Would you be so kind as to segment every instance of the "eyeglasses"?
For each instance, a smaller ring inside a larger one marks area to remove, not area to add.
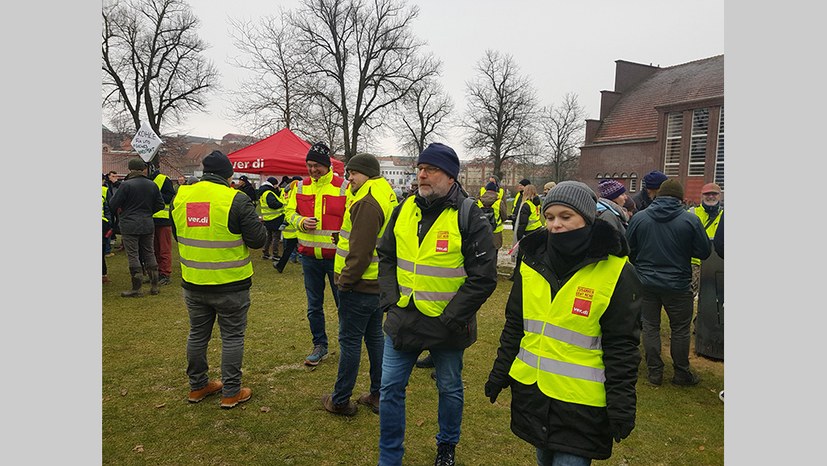
[[[713,192],[709,192],[707,193],[703,193],[704,196],[719,196],[720,194],[721,193]]]
[[[440,171],[441,171],[441,169],[437,167],[433,166],[418,166],[417,168],[416,166],[417,172],[420,172],[424,170],[428,175],[432,175]]]

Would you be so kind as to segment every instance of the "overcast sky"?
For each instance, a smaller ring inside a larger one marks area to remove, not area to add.
[[[414,32],[443,63],[442,83],[455,102],[455,118],[465,111],[465,83],[473,77],[475,66],[487,48],[513,55],[522,73],[532,80],[541,105],[560,104],[566,93],[576,94],[589,119],[599,116],[600,90],[613,90],[616,59],[667,67],[724,53],[724,2],[720,0],[702,0],[683,2],[657,0],[541,1],[519,0],[417,0],[421,13],[413,25]],[[230,64],[230,58],[237,53],[229,34],[228,18],[249,19],[276,14],[279,7],[292,10],[300,3],[296,0],[244,0],[236,1],[190,0],[193,11],[203,23],[198,33],[211,45],[206,54],[219,70],[221,85],[227,89],[236,89],[244,75]],[[187,121],[171,130],[193,135],[218,138],[228,133],[248,133],[228,116],[226,101],[221,94],[212,94],[206,114],[192,114]],[[461,158],[467,158],[460,134],[453,134],[445,142],[456,149]],[[393,139],[386,139],[382,145],[383,154],[399,154]]]

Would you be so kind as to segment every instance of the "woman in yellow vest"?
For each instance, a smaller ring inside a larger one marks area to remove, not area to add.
[[[540,209],[542,201],[538,194],[535,186],[531,184],[524,187],[522,201],[517,213],[515,240],[518,241],[528,234],[539,229],[544,225],[541,219]]]
[[[563,181],[550,190],[542,206],[546,229],[525,237],[520,247],[514,282],[506,307],[506,318],[496,359],[485,386],[485,394],[493,404],[503,388],[511,387],[511,428],[514,434],[536,447],[538,465],[589,465],[593,459],[604,460],[612,455],[612,439],[618,442],[627,437],[635,427],[637,373],[640,360],[639,345],[640,285],[633,267],[627,260],[629,248],[624,236],[604,220],[596,218],[596,195],[586,184],[574,181]]]

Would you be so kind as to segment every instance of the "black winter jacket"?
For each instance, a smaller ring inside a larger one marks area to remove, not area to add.
[[[170,204],[176,193],[174,186],[170,178],[167,176],[160,189],[161,196],[165,204]],[[154,217],[153,220],[156,226],[172,226],[172,219],[167,215],[162,218]],[[160,175],[160,172],[156,172],[148,178],[155,182],[155,178]]]
[[[402,351],[420,351],[424,349],[460,349],[468,347],[477,340],[477,327],[476,314],[481,306],[495,290],[497,283],[496,261],[497,257],[489,224],[483,213],[475,204],[471,206],[467,231],[463,233],[461,250],[464,257],[464,266],[467,276],[466,280],[439,317],[428,317],[417,310],[413,301],[403,310],[396,305],[400,295],[398,289],[396,275],[396,239],[393,232],[399,212],[405,202],[417,202],[422,212],[422,218],[419,224],[419,238],[420,242],[442,211],[448,208],[458,209],[461,202],[467,196],[456,183],[445,197],[429,203],[417,194],[407,198],[395,208],[377,248],[379,263],[380,306],[387,314],[383,329],[393,340],[395,349]]]
[[[120,233],[128,235],[141,235],[154,233],[155,224],[152,217],[154,213],[164,208],[164,203],[160,191],[154,182],[150,180],[140,171],[131,171],[126,177],[110,200],[110,208],[116,213],[119,219]]]
[[[690,291],[692,278],[691,257],[706,259],[711,253],[711,244],[700,219],[695,215],[686,211],[679,199],[671,196],[658,196],[649,207],[635,214],[630,221],[626,234],[630,249],[629,258],[634,265],[644,287],[670,291]]]
[[[607,407],[596,407],[566,402],[548,397],[535,384],[525,385],[513,380],[508,374],[519,349],[523,335],[523,307],[521,266],[528,263],[550,283],[553,296],[582,267],[605,258],[608,254],[623,256],[627,254],[621,234],[604,220],[596,219],[593,227],[591,243],[584,259],[563,277],[556,276],[551,263],[551,254],[556,254],[548,244],[551,234],[545,229],[529,234],[522,240],[514,275],[514,283],[506,305],[504,326],[500,339],[500,345],[488,382],[499,388],[511,386],[511,430],[520,438],[539,448],[555,450],[595,459],[608,459],[612,452],[612,439],[608,423],[634,423],[636,412],[636,384],[640,359],[639,348],[640,285],[631,263],[624,266],[608,307],[600,320],[607,403]]]

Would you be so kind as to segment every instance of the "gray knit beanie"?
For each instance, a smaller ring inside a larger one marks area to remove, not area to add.
[[[547,194],[544,200],[541,212],[545,212],[548,206],[553,205],[564,205],[571,208],[580,214],[585,220],[587,224],[593,224],[596,216],[596,207],[597,197],[594,191],[587,185],[581,182],[575,181],[562,181],[554,186]]]
[[[381,172],[379,161],[372,155],[367,153],[360,153],[353,156],[348,162],[346,168],[347,170],[351,170],[359,172],[365,175],[369,178],[379,177]]]

